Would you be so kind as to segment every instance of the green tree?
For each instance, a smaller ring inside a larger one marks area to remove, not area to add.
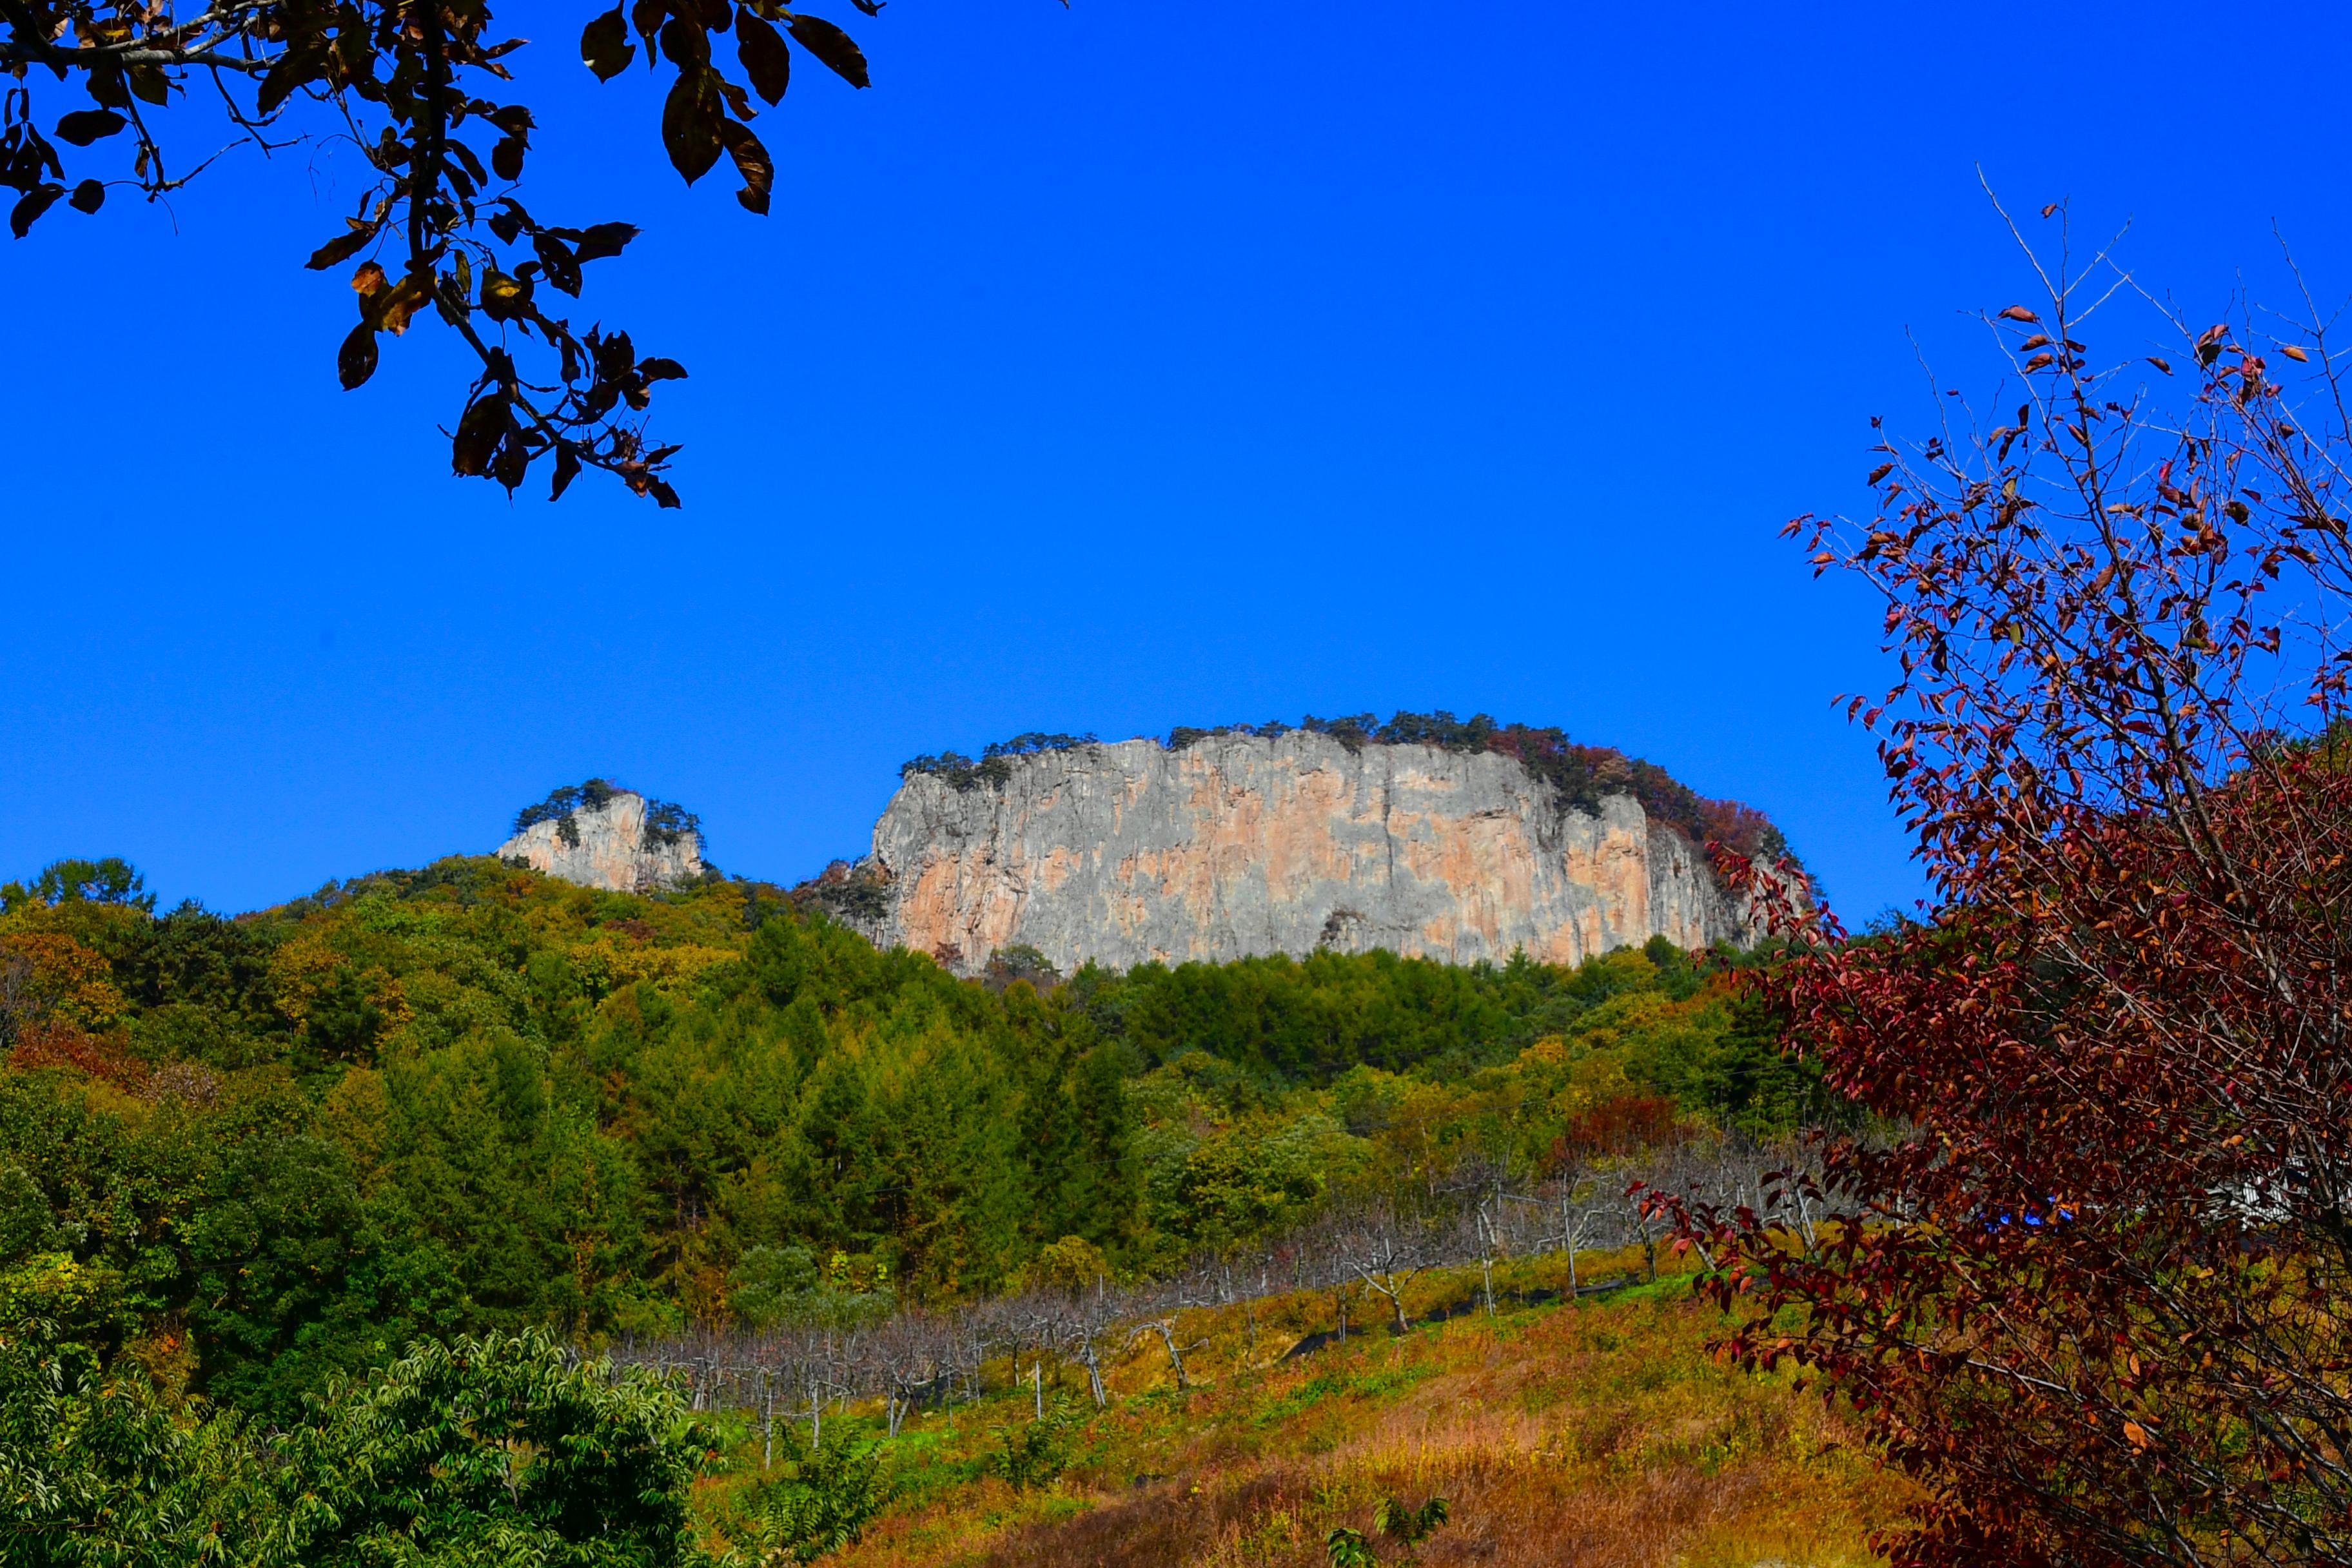
[[[384,1157],[370,1214],[383,1234],[428,1251],[447,1272],[461,1307],[452,1328],[590,1327],[598,1281],[627,1274],[641,1259],[642,1225],[636,1165],[628,1148],[596,1128],[592,1113],[554,1093],[542,1047],[502,1034],[477,1038],[388,1065],[383,1075]]]
[[[0,888],[0,907],[11,911],[33,902],[52,906],[70,902],[104,903],[152,911],[155,896],[145,891],[144,877],[119,857],[108,857],[99,860],[62,859],[44,868],[29,888],[13,882]]]
[[[533,1563],[553,1568],[670,1568],[704,1560],[688,1527],[685,1492],[709,1445],[676,1390],[648,1374],[578,1362],[551,1337],[535,1332],[415,1344],[404,1357],[325,1402],[317,1419],[284,1444],[280,1491],[287,1529],[306,1568],[373,1568],[389,1562],[451,1568]]]
[[[232,1417],[190,1424],[178,1420],[137,1364],[114,1364],[110,1351],[127,1327],[118,1276],[47,1253],[0,1272],[0,1561],[25,1568],[169,1568],[220,1560],[211,1552],[226,1536],[251,1561],[270,1561],[266,1506],[241,1426]]]
[[[895,1293],[886,1287],[861,1289],[848,1275],[845,1257],[839,1269],[822,1268],[808,1247],[756,1246],[746,1252],[730,1278],[729,1305],[738,1318],[753,1327],[762,1329],[786,1324],[849,1328],[887,1316],[896,1301]]]
[[[379,1358],[402,1337],[405,1303],[381,1299],[382,1258],[345,1151],[327,1138],[291,1129],[257,1131],[235,1142],[209,1173],[184,1229],[184,1244],[194,1278],[187,1321],[200,1348],[199,1377],[204,1392],[234,1406],[284,1420],[299,1413],[303,1394],[339,1372],[351,1373]]]
[[[1142,1174],[1134,1147],[1136,1129],[1133,1106],[1113,1048],[1097,1045],[1078,1054],[1069,1071],[1067,1092],[1079,1131],[1076,1160],[1064,1176],[1059,1193],[1063,1236],[1076,1235],[1106,1249],[1116,1249],[1137,1241],[1141,1220]]]
[[[763,1566],[781,1563],[809,1563],[859,1539],[866,1523],[889,1501],[895,1489],[883,1471],[878,1447],[856,1444],[834,1426],[813,1443],[802,1438],[796,1427],[787,1426],[775,1434],[782,1454],[780,1477],[757,1482],[748,1501],[751,1522],[747,1532],[755,1561]]]

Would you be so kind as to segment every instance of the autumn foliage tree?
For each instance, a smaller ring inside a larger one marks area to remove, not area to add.
[[[320,271],[350,266],[358,318],[336,353],[341,384],[353,389],[374,374],[383,338],[436,317],[464,342],[477,363],[451,435],[454,470],[514,488],[544,458],[558,497],[585,468],[604,470],[666,508],[677,500],[663,473],[676,447],[653,444],[642,427],[655,384],[687,374],[675,360],[639,353],[625,331],[572,325],[562,301],[582,296],[585,266],[620,254],[638,232],[625,221],[554,221],[529,211],[514,193],[533,148],[536,118],[511,86],[521,38],[499,38],[485,0],[196,0],[185,10],[168,0],[0,0],[0,190],[15,192],[8,226],[19,239],[58,205],[95,215],[116,191],[158,200],[178,190],[218,155],[188,165],[165,145],[166,121],[209,100],[237,142],[271,150],[324,139],[348,142],[372,171],[352,212],[307,261]],[[834,22],[771,0],[618,0],[585,23],[578,47],[585,68],[607,81],[638,60],[670,78],[658,130],[670,162],[689,184],[730,159],[747,210],[768,211],[774,161],[749,122],[786,93],[795,48],[858,89],[869,79],[860,47]],[[850,0],[871,17],[880,0]]]
[[[1895,1135],[1822,1139],[1823,1174],[1806,1195],[1836,1221],[1797,1237],[1746,1210],[1682,1205],[1685,1236],[1721,1266],[1708,1284],[1726,1303],[1751,1303],[1730,1343],[1752,1365],[1790,1362],[1858,1410],[1881,1452],[1923,1485],[1910,1525],[1885,1543],[1898,1564],[2308,1563],[2352,1557],[2352,764],[2344,706],[2352,576],[2345,466],[2352,452],[2341,347],[2316,308],[2275,314],[2242,301],[2227,322],[2187,319],[2097,256],[2070,256],[2053,207],[2054,258],[2032,258],[2041,293],[1984,317],[2009,373],[1989,415],[1947,395],[1938,428],[1875,447],[1871,521],[1796,521],[1818,569],[1849,571],[1884,596],[1885,643],[1901,673],[1882,700],[1856,701],[1934,886],[1934,914],[1852,941],[1822,915],[1800,923],[1810,946],[1764,981],[1799,1044]]]

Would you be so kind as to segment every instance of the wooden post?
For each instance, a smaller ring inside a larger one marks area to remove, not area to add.
[[[1572,1304],[1579,1293],[1578,1261],[1578,1246],[1581,1226],[1571,1228],[1569,1217],[1569,1211],[1573,1184],[1572,1179],[1564,1177],[1561,1191],[1562,1237],[1568,1255],[1570,1279],[1569,1299]]]
[[[1486,1312],[1491,1323],[1496,1318],[1492,1280],[1491,1234],[1486,1206],[1482,1204],[1479,1208],[1477,1218],[1481,1245],[1481,1259]]]
[[[772,1373],[763,1366],[760,1373],[761,1413],[762,1457],[762,1473],[771,1468],[772,1460],[774,1392]]]

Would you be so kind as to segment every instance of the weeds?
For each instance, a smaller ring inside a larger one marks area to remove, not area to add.
[[[1490,1568],[1575,1563],[1580,1568],[1740,1568],[1771,1559],[1830,1568],[1874,1563],[1865,1538],[1900,1508],[1900,1489],[1858,1452],[1840,1418],[1778,1377],[1746,1375],[1715,1363],[1705,1347],[1719,1318],[1685,1298],[1686,1278],[1639,1297],[1465,1316],[1399,1337],[1375,1331],[1287,1363],[1255,1348],[1241,1308],[1194,1310],[1183,1322],[1193,1387],[1180,1395],[1156,1344],[1104,1369],[1113,1401],[1099,1414],[1045,1376],[1049,1420],[1023,1420],[1036,1393],[1027,1387],[1003,1394],[950,1428],[943,1412],[916,1413],[898,1440],[910,1486],[830,1563],[867,1568],[1328,1568],[1335,1531],[1351,1532],[1382,1568],[1477,1563]],[[1329,1321],[1327,1297],[1257,1302],[1255,1331],[1314,1331]],[[1424,1282],[1429,1302],[1480,1286],[1475,1271]]]
[[[1443,1496],[1433,1495],[1417,1510],[1409,1508],[1393,1496],[1384,1498],[1375,1510],[1374,1526],[1377,1531],[1408,1549],[1416,1547],[1449,1519],[1448,1500]]]
[[[1373,1530],[1406,1549],[1402,1563],[1414,1563],[1420,1560],[1413,1550],[1448,1519],[1448,1503],[1443,1496],[1432,1496],[1417,1510],[1409,1508],[1393,1496],[1384,1498],[1374,1511]],[[1344,1526],[1334,1527],[1326,1536],[1326,1553],[1330,1568],[1378,1568],[1379,1561],[1365,1532]]]
[[[991,1428],[1003,1447],[992,1458],[994,1470],[1016,1493],[1050,1484],[1067,1468],[1068,1453],[1062,1438],[1073,1421],[1068,1401],[1057,1394],[1042,1415],[1016,1426]]]

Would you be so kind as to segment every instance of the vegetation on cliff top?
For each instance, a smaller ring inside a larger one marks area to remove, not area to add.
[[[901,780],[919,774],[936,775],[961,793],[984,786],[1002,788],[1013,776],[1012,758],[1081,748],[1099,743],[1094,732],[1076,735],[1032,731],[986,745],[978,762],[953,751],[919,755],[900,764]]]
[[[582,844],[576,819],[579,811],[600,812],[618,795],[636,793],[603,777],[593,777],[577,785],[560,786],[544,799],[518,812],[511,830],[518,836],[541,822],[553,821],[559,839],[568,847],[576,848]],[[672,847],[691,835],[698,851],[703,844],[700,818],[677,804],[640,795],[645,806],[639,842],[646,851]]]
[[[1425,714],[1399,710],[1383,724],[1371,711],[1326,720],[1308,715],[1296,725],[1282,722],[1173,728],[1161,743],[1178,751],[1212,737],[1235,734],[1271,739],[1299,730],[1329,736],[1352,752],[1368,745],[1421,744],[1460,752],[1492,752],[1517,760],[1529,775],[1549,784],[1559,809],[1594,813],[1610,795],[1633,797],[1651,819],[1667,824],[1696,845],[1718,844],[1751,858],[1772,861],[1791,856],[1785,838],[1763,814],[1737,801],[1705,798],[1657,765],[1610,747],[1579,744],[1559,728],[1502,723],[1482,713],[1462,721],[1444,710]],[[900,765],[900,777],[934,774],[961,792],[1009,783],[1014,757],[1098,744],[1096,735],[1029,733],[987,746],[978,762],[953,752],[918,756]]]

